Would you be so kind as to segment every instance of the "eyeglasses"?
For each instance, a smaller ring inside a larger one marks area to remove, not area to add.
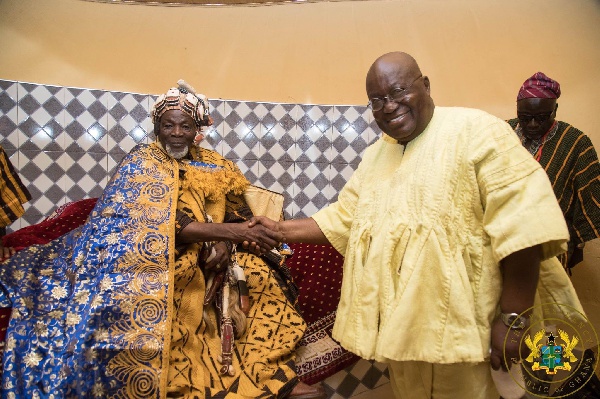
[[[530,123],[532,119],[536,119],[535,120],[538,124],[542,124],[548,120],[551,117],[554,111],[553,112],[531,115],[529,114],[517,113],[517,117],[522,124],[526,124]]]
[[[416,81],[424,76],[420,75],[416,79],[411,82],[406,88],[396,88],[392,90],[392,92],[382,98],[371,98],[368,104],[369,107],[375,112],[382,110],[387,100],[388,101],[398,103],[405,97],[407,92]]]

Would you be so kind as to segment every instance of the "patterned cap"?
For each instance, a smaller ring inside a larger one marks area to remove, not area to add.
[[[555,99],[559,98],[561,93],[560,88],[560,84],[547,76],[543,72],[538,72],[524,82],[517,96],[517,101],[522,99],[531,98],[548,98]]]
[[[209,115],[209,106],[205,95],[197,94],[195,90],[183,80],[178,80],[178,87],[174,87],[169,89],[166,94],[160,95],[156,101],[151,111],[152,123],[157,124],[160,120],[161,116],[168,110],[180,110],[193,118],[198,127],[207,126],[211,126],[213,122]]]

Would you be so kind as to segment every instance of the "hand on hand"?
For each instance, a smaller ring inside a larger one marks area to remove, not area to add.
[[[278,223],[264,216],[255,216],[247,223],[250,230],[257,230],[265,231],[268,235],[270,239],[268,243],[270,247],[264,245],[264,243],[250,239],[250,237],[242,242],[242,247],[257,255],[268,252],[273,248],[278,246],[281,242],[285,241],[285,239],[280,231]]]

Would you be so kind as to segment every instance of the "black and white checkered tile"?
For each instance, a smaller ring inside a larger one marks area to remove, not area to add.
[[[345,399],[353,397],[374,389],[379,388],[386,384],[389,384],[389,373],[385,364],[372,361],[360,360],[358,362],[342,371],[324,380],[323,384],[327,392],[330,399]],[[377,399],[391,399],[380,396]]]
[[[53,207],[88,196],[98,196],[121,159],[138,143],[153,140],[152,124],[148,116],[150,107],[156,97],[148,95],[30,84],[0,80],[0,127],[3,133],[0,143],[9,152],[18,150],[16,164],[26,183],[36,195],[28,207],[32,208],[21,223],[14,225],[12,229],[36,222]],[[284,104],[211,100],[212,114],[215,124],[207,130],[203,146],[215,149],[238,164],[251,182],[272,190],[284,193],[286,218],[310,215],[336,199],[338,193],[358,165],[362,152],[378,135],[366,107]]]
[[[26,216],[10,228],[15,229],[40,220],[49,210],[66,202],[99,195],[118,163],[136,144],[154,140],[153,129],[148,112],[157,96],[151,95],[41,85],[0,80],[0,128],[2,132],[0,143],[8,152],[34,196]],[[332,202],[357,167],[362,153],[379,135],[368,108],[361,106],[313,105],[210,100],[214,125],[207,129],[202,146],[214,149],[237,163],[252,183],[284,193],[286,218],[308,216]]]
[[[6,151],[34,198],[26,206],[26,215],[9,227],[11,231],[40,221],[58,206],[70,201],[99,196],[117,165],[136,144],[154,141],[153,126],[149,117],[149,111],[157,95],[118,92],[44,85],[0,80],[0,144]],[[201,145],[215,150],[237,163],[251,182],[271,190],[284,193],[286,218],[309,216],[333,201],[355,170],[366,147],[379,137],[379,131],[366,106],[317,105],[247,102],[215,99],[209,101],[214,125],[205,131],[205,138]],[[366,361],[360,361],[353,366],[327,379],[324,383],[333,398],[348,398],[390,381],[384,365]]]

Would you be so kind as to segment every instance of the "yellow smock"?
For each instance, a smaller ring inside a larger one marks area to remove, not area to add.
[[[405,146],[386,135],[367,149],[360,165],[340,194],[337,202],[312,216],[327,238],[345,258],[342,287],[333,336],[342,346],[364,358],[380,361],[421,361],[435,363],[479,362],[489,358],[491,323],[497,313],[502,284],[500,260],[521,249],[542,244],[544,260],[567,250],[568,230],[546,173],[521,144],[509,124],[480,110],[436,107],[431,121],[424,132]],[[568,278],[557,262],[542,262],[552,270],[540,273],[552,279],[558,271],[560,283],[569,287]]]

